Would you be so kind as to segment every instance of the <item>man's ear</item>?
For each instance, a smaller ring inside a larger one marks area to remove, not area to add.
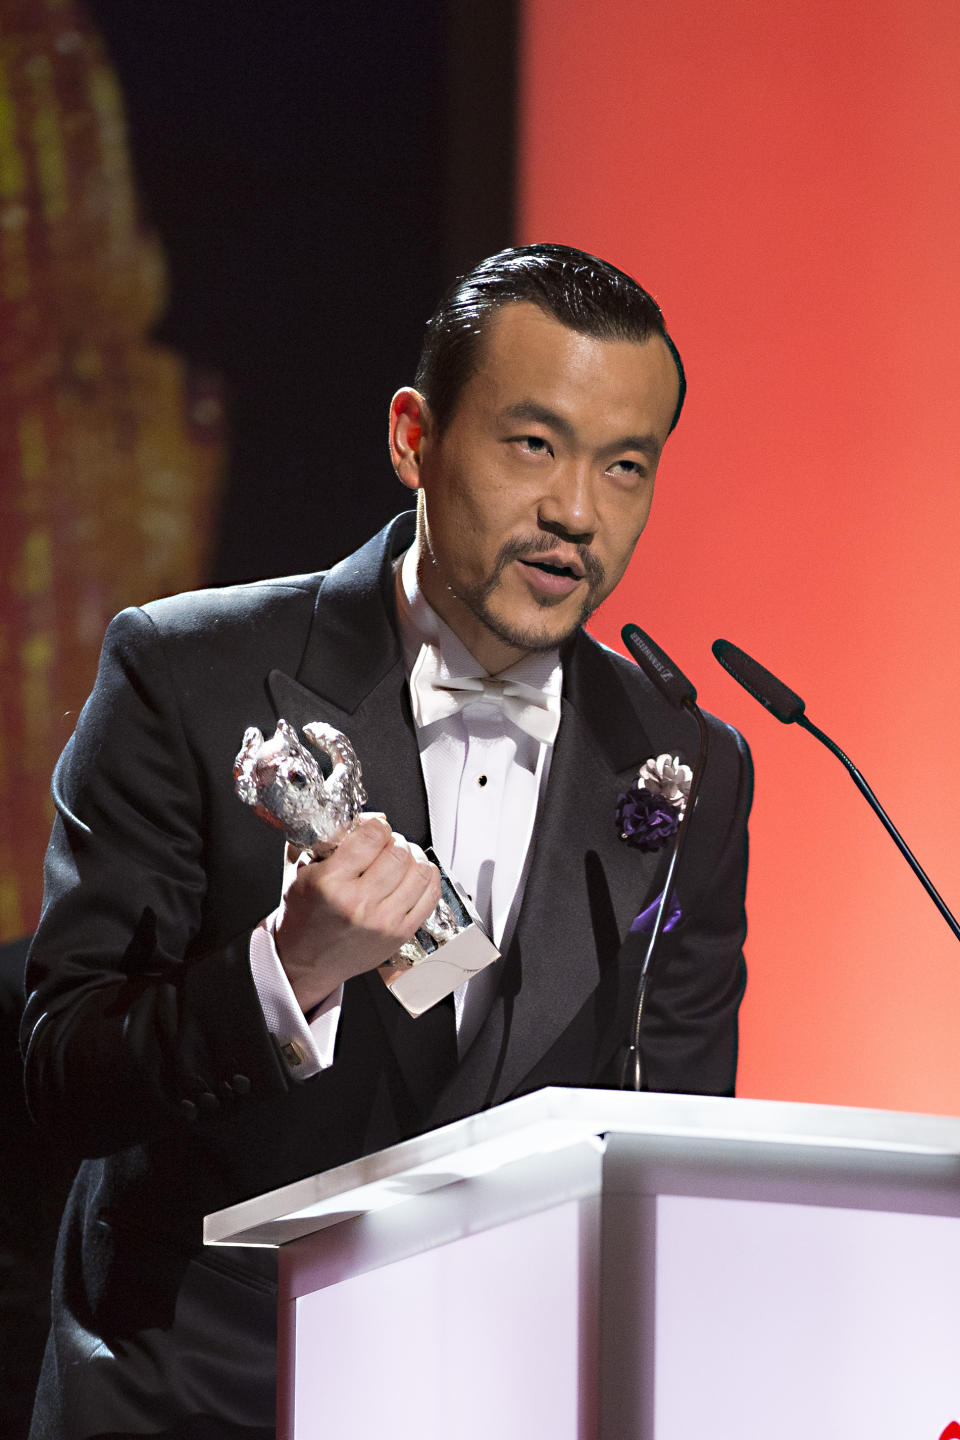
[[[400,481],[411,490],[419,490],[421,482],[421,455],[423,439],[431,424],[426,399],[415,389],[404,387],[395,394],[391,403],[389,425],[389,441],[392,463]]]

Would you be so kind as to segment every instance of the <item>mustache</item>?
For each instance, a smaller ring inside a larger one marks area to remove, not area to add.
[[[538,533],[527,538],[515,537],[505,542],[498,551],[489,583],[491,588],[497,583],[507,565],[515,560],[526,560],[557,550],[558,538],[548,534]],[[605,568],[597,556],[585,544],[574,544],[574,548],[583,567],[588,586],[592,590],[600,588],[605,582]]]

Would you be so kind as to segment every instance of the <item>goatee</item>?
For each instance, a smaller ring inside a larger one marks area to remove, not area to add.
[[[605,571],[602,563],[586,544],[575,547],[584,572],[586,592],[579,616],[561,636],[510,625],[490,612],[489,599],[499,586],[503,574],[508,565],[517,560],[525,560],[557,550],[557,538],[547,534],[538,534],[525,539],[519,537],[506,541],[497,553],[490,575],[477,586],[458,592],[458,597],[498,639],[515,648],[526,651],[550,650],[561,644],[585,624],[605,594]],[[553,608],[549,596],[536,596],[536,601],[545,611]]]

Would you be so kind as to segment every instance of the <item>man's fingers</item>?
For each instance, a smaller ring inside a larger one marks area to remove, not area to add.
[[[424,858],[421,862],[414,860],[399,883],[377,908],[381,925],[391,928],[402,942],[410,938],[415,930],[420,927],[436,907],[440,897],[440,873],[436,866]]]
[[[422,850],[391,830],[383,816],[368,815],[326,860],[301,867],[287,888],[276,928],[277,951],[302,1008],[308,1010],[344,980],[380,965],[409,940],[437,906],[441,889],[439,869],[424,857]]]
[[[364,815],[323,864],[327,867],[327,873],[334,875],[341,881],[355,878],[365,873],[381,852],[392,843],[395,835],[385,817],[380,814]]]
[[[405,940],[434,909],[441,893],[438,868],[428,861],[419,846],[411,845],[402,835],[391,831],[383,816],[366,816],[329,858],[302,870],[294,882],[305,895],[312,892],[331,914],[350,924],[393,936],[403,929]]]
[[[440,880],[438,868],[427,860],[415,858],[408,843],[400,836],[394,836],[393,842],[382,850],[368,869],[349,888],[348,893],[340,892],[340,899],[348,906],[353,923],[401,941],[408,939],[435,907],[440,893]]]
[[[376,905],[392,896],[404,882],[417,873],[425,876],[429,867],[429,861],[416,859],[409,844],[402,835],[394,833],[389,843],[382,848],[362,874],[361,879],[366,900],[371,905]]]

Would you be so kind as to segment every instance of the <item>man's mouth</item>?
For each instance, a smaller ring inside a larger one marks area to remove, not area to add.
[[[567,564],[561,556],[543,557],[534,555],[518,558],[535,593],[541,597],[542,603],[562,599],[577,589],[585,574],[583,567],[578,560]]]
[[[546,560],[533,557],[528,558],[521,558],[521,564],[544,572],[549,575],[565,577],[575,581],[583,578],[584,571],[581,566],[562,563],[557,560]]]

